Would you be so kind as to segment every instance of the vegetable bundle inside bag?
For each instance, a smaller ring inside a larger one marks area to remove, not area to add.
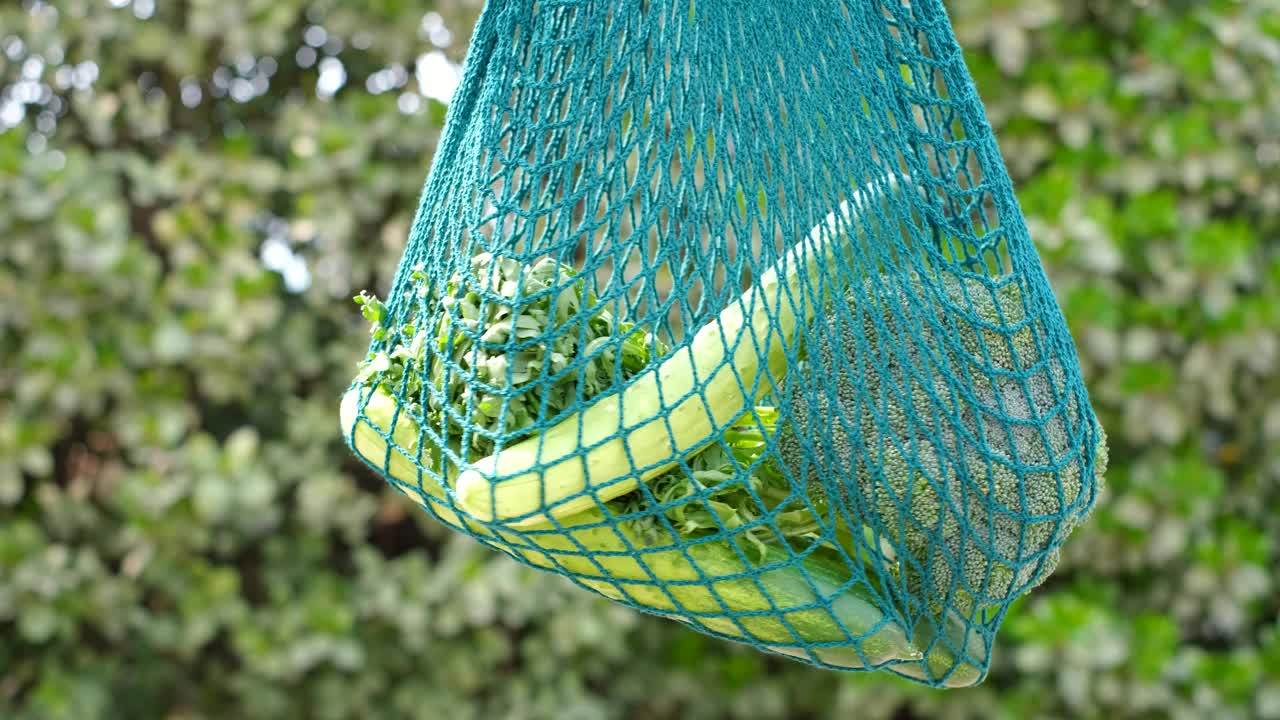
[[[375,333],[364,365],[342,401],[342,428],[353,451],[449,527],[618,602],[685,623],[695,630],[829,669],[892,672],[937,688],[976,685],[988,671],[995,633],[1014,600],[1052,572],[1065,538],[1093,507],[1106,457],[1065,320],[1040,265],[941,2],[848,3],[837,0],[646,2],[505,0],[487,3],[476,27],[396,276],[384,300],[360,298]]]
[[[670,352],[656,337],[602,306],[570,268],[546,257],[530,266],[482,252],[437,295],[422,286],[423,317],[440,310],[434,327],[410,320],[398,329],[386,326],[387,306],[364,294],[359,299],[376,335],[401,338],[389,350],[370,354],[342,405],[342,425],[354,450],[444,521],[529,564],[558,572],[611,599],[815,664],[842,669],[885,669],[952,688],[979,681],[989,642],[964,616],[1038,583],[1053,567],[1052,561],[1019,570],[968,546],[963,527],[944,509],[976,515],[992,505],[1017,503],[1019,482],[1004,482],[988,500],[948,494],[960,471],[902,450],[902,443],[928,444],[937,433],[915,437],[907,418],[930,411],[928,386],[893,396],[904,366],[893,365],[859,376],[838,367],[839,345],[874,340],[892,303],[830,337],[800,329],[830,321],[830,307],[868,297],[868,287],[822,293],[811,288],[819,266],[848,250],[838,228],[850,218],[834,215],[700,332],[684,354]],[[1017,321],[1019,295],[1012,284],[993,292],[977,280],[950,284],[951,302],[963,301],[966,287],[984,301],[975,311],[990,323]],[[1035,500],[1043,513],[1061,512],[1081,499],[1082,466],[1055,509],[1054,476],[1041,477]],[[940,457],[964,435],[983,431],[976,411],[968,411],[928,456]],[[980,406],[1013,403],[1017,382],[995,380],[977,392]],[[834,433],[835,447],[815,452],[811,422],[853,423]],[[990,518],[1001,552],[1018,543],[1023,525]],[[882,610],[906,593],[921,605],[912,624]],[[1038,526],[1025,551],[1053,551],[1049,542],[1068,533]],[[788,369],[785,347],[809,335],[814,349]],[[533,343],[511,352],[523,334],[540,339],[556,326],[566,329],[551,343]],[[983,337],[961,333],[954,344],[966,353],[981,352]],[[824,468],[822,458],[855,470],[851,486]],[[1033,441],[1020,436],[1006,454],[1036,455]],[[922,289],[908,277],[881,276],[878,283],[908,282],[890,295]],[[470,287],[506,294],[509,302],[484,304]],[[782,378],[778,391],[741,392],[768,377]],[[1052,395],[1042,390],[1020,412],[1042,411]],[[969,558],[953,578],[947,557],[967,552]],[[937,600],[951,591],[965,596],[950,610]],[[550,428],[535,432],[539,415],[562,418]],[[489,380],[488,387],[461,383],[464,372]],[[495,468],[515,468],[514,479],[491,480]],[[935,526],[943,543],[935,556],[930,545]],[[813,377],[832,390],[814,393]],[[900,418],[878,430],[876,418]],[[882,406],[873,414],[867,401],[878,397]],[[968,463],[987,462],[971,451]],[[1029,337],[1014,338],[1028,352]]]

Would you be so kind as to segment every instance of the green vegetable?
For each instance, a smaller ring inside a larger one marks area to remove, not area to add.
[[[944,279],[946,311],[936,317],[910,317],[911,295],[921,297],[928,287],[916,276],[900,276],[900,285],[883,276],[882,308],[866,307],[877,292],[872,284],[849,294],[853,313],[862,317],[859,327],[843,323],[835,329],[842,342],[834,347],[829,336],[810,347],[809,361],[834,390],[830,396],[818,392],[815,406],[797,384],[791,396],[796,412],[794,431],[780,434],[779,455],[799,459],[811,418],[820,418],[832,439],[831,455],[838,464],[855,469],[856,483],[840,492],[860,494],[858,506],[871,509],[873,525],[907,552],[898,565],[913,593],[927,598],[934,610],[944,604],[967,611],[1005,602],[1041,583],[1057,565],[1057,546],[1085,516],[1073,510],[1091,502],[1083,493],[1087,472],[1101,479],[1107,464],[1105,433],[1095,423],[1096,459],[1092,469],[1075,449],[1067,423],[1077,421],[1081,411],[1073,396],[1065,395],[1065,369],[1038,347],[1033,325],[1027,323],[1020,289],[1012,282],[991,290],[983,280]],[[886,349],[907,345],[890,340],[907,336],[914,330],[925,340],[897,355]],[[973,393],[972,399],[963,398],[944,377],[956,373]],[[812,497],[824,495],[821,482],[812,481],[807,492]],[[1032,370],[1024,387],[1016,374]],[[859,341],[875,351],[856,354]],[[848,370],[837,367],[841,357],[848,357]],[[965,487],[960,467],[973,479]]]
[[[577,282],[565,286],[574,271],[546,257],[526,268],[513,260],[482,253],[473,257],[467,270],[453,274],[440,295],[431,297],[423,271],[416,268],[410,278],[428,305],[443,309],[430,327],[418,324],[416,314],[397,331],[385,325],[389,308],[367,293],[356,297],[378,340],[394,340],[392,350],[376,352],[363,362],[357,383],[377,382],[400,391],[409,413],[426,419],[431,428],[446,425],[450,442],[462,442],[461,417],[466,417],[477,430],[466,439],[470,455],[484,457],[495,451],[495,438],[505,432],[518,437],[537,420],[541,407],[552,420],[565,412],[578,398],[589,399],[614,385],[617,374],[628,379],[649,365],[654,338],[617,319]],[[549,326],[563,329],[552,340],[529,344],[512,353],[502,345],[511,339],[518,343],[541,336]],[[591,307],[590,315],[581,327],[571,322],[585,304]],[[504,403],[502,391],[508,383],[521,391]],[[497,294],[503,301],[482,303],[481,291]],[[426,393],[426,408],[418,405],[425,384],[436,390]],[[427,361],[429,349],[448,359]],[[580,367],[573,362],[580,357],[592,357],[589,363]],[[542,383],[543,375],[562,377],[558,382]],[[616,336],[624,337],[617,352],[610,341]],[[467,374],[474,374],[480,384],[467,384]]]

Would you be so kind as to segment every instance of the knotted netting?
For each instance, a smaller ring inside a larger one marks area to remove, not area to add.
[[[970,686],[985,677],[996,631],[1011,603],[1053,571],[1060,545],[1094,505],[1106,460],[1104,435],[1091,409],[1068,331],[1027,232],[1000,155],[939,0],[492,0],[480,16],[402,261],[386,299],[358,298],[374,330],[370,349],[342,403],[342,427],[353,451],[447,526],[622,604],[682,622],[699,631],[834,670],[884,669],[935,686]]]

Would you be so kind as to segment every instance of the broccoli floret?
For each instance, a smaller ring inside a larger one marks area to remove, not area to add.
[[[1068,390],[1065,370],[1053,354],[1038,350],[1033,326],[1027,323],[1020,290],[1013,282],[993,289],[977,279],[945,278],[939,293],[917,276],[883,276],[855,289],[820,318],[834,325],[827,333],[815,327],[809,336],[810,373],[793,375],[787,389],[794,421],[779,434],[779,456],[789,468],[809,467],[805,479],[810,497],[838,494],[852,517],[874,528],[894,546],[898,574],[935,610],[945,604],[963,611],[1003,602],[1041,583],[1057,566],[1059,545],[1092,508],[1092,480],[1105,472],[1107,457],[1103,428],[1093,425],[1094,448],[1086,448],[1070,430],[1083,415],[1077,394]],[[803,462],[805,442],[812,443],[817,462]],[[850,485],[831,479],[853,476]],[[851,468],[853,473],[834,472],[834,467]],[[809,423],[821,423],[821,432],[814,432]]]

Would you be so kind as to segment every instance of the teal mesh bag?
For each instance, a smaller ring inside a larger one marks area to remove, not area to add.
[[[529,565],[558,573],[607,598],[712,635],[824,668],[860,671],[883,669],[939,688],[977,685],[987,674],[996,632],[1011,604],[1053,571],[1061,544],[1093,507],[1106,461],[1104,434],[1092,412],[1068,330],[1030,240],[999,151],[939,0],[493,0],[478,22],[401,265],[385,298],[358,297],[374,338],[341,405],[342,428],[353,451],[441,522]]]

